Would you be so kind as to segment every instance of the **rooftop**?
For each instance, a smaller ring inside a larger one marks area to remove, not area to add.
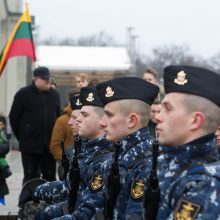
[[[52,70],[57,71],[61,70],[62,71],[126,71],[130,69],[131,63],[127,51],[124,47],[92,47],[70,46],[37,46],[37,61],[38,65],[42,66],[46,66]]]

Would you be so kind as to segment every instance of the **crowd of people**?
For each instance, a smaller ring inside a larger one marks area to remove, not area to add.
[[[9,116],[11,127],[19,143],[24,173],[23,186],[39,177],[48,181],[37,186],[29,197],[29,201],[21,205],[19,213],[22,219],[29,219],[31,209],[34,214],[34,219],[41,220],[53,219],[58,220],[116,219],[120,220],[153,219],[161,220],[168,219],[220,219],[220,163],[219,159],[220,139],[220,94],[216,93],[220,84],[220,75],[209,70],[198,67],[175,65],[164,68],[163,78],[164,86],[160,85],[157,72],[149,67],[144,73],[143,78],[131,77],[122,77],[102,82],[96,79],[90,81],[87,74],[82,73],[76,76],[76,89],[71,90],[68,95],[69,101],[61,116],[60,99],[56,89],[51,87],[51,81],[52,77],[48,68],[44,67],[37,67],[33,72],[33,80],[32,84],[18,91],[15,96]],[[59,180],[56,180],[56,163],[59,168]],[[32,209],[42,203],[46,203],[42,208]]]

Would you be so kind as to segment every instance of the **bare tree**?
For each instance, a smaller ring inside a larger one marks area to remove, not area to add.
[[[110,46],[114,46],[116,45],[115,41],[112,36],[111,36],[103,31],[102,31],[97,34],[92,35],[90,36],[80,37],[77,41],[77,45],[82,46],[99,46],[103,47]]]
[[[146,67],[150,67],[155,69],[160,73],[160,77],[162,77],[163,70],[165,66],[170,65],[185,65],[198,66],[208,68],[210,69],[210,61],[206,60],[201,57],[196,55],[192,55],[188,46],[184,45],[180,46],[174,45],[168,45],[156,48],[155,47],[152,51],[152,55],[143,57],[142,59],[142,63],[144,63]]]
[[[213,69],[217,72],[220,73],[220,52],[216,54],[212,57],[211,57],[210,61],[210,65],[212,69]]]
[[[74,46],[98,46],[102,47],[111,46],[115,46],[117,45],[113,37],[103,31],[102,31],[97,34],[93,34],[88,36],[83,36],[77,39],[71,38],[65,38],[60,40],[56,40],[58,39],[54,37],[50,37],[41,41],[40,43],[44,45],[51,45]]]
[[[53,36],[51,36],[47,38],[40,41],[39,43],[42,45],[59,45],[59,42],[57,38]]]
[[[63,38],[65,39],[61,39],[58,44],[62,46],[76,46],[77,44],[77,40],[70,38]]]

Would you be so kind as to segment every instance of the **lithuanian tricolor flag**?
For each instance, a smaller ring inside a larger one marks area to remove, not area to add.
[[[9,58],[16,56],[27,56],[32,57],[33,60],[36,61],[35,48],[34,48],[32,32],[31,25],[31,18],[29,14],[28,6],[26,3],[26,9],[24,13],[22,14],[12,32],[6,45],[3,49],[0,55],[0,77],[6,64]]]

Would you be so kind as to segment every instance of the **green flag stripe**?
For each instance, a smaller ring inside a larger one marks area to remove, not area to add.
[[[31,26],[31,24],[27,22],[22,22],[19,26],[15,34],[14,39],[26,38],[32,41],[33,41]]]

